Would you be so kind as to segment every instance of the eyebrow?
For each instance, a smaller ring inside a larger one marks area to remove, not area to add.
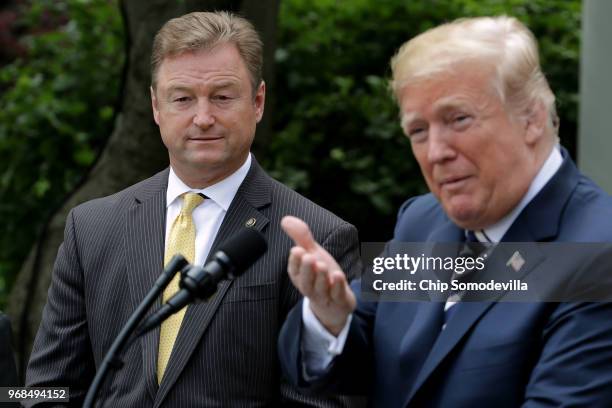
[[[210,88],[216,89],[232,87],[239,87],[240,85],[241,84],[237,81],[225,80],[224,81],[220,81],[217,83],[213,83]]]
[[[191,91],[191,88],[189,86],[183,85],[173,85],[169,87],[168,87],[166,91],[169,94],[174,93],[172,92],[183,91],[187,92]]]
[[[466,105],[463,98],[459,98],[455,96],[449,96],[438,100],[433,104],[433,109],[435,113],[439,113],[454,109],[464,109]],[[417,121],[422,118],[418,113],[414,112],[403,113],[403,111],[400,116],[400,124],[402,129],[406,129],[413,121]]]
[[[411,113],[402,113],[400,116],[400,124],[402,129],[406,129],[407,125],[416,120],[420,119],[420,115],[414,112],[409,112]]]
[[[436,112],[444,110],[462,108],[466,108],[466,103],[464,99],[460,97],[454,96],[448,96],[436,101],[433,105],[433,108]]]
[[[224,80],[217,83],[210,84],[209,86],[211,90],[215,91],[223,89],[232,88],[240,88],[240,82]],[[174,92],[181,92],[179,91],[189,92],[193,91],[193,89],[197,87],[191,86],[190,85],[176,84],[171,86],[167,88],[167,93],[170,94]]]

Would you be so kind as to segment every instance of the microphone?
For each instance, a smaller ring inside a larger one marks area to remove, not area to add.
[[[257,230],[250,228],[245,228],[222,244],[205,266],[188,265],[181,270],[180,290],[174,295],[159,309],[145,320],[138,330],[136,336],[137,337],[159,325],[171,315],[177,312],[197,298],[207,300],[216,292],[219,282],[226,278],[233,279],[239,276],[267,250],[267,243],[263,235]]]

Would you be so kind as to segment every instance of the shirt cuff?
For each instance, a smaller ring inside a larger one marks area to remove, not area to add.
[[[301,347],[302,351],[302,363],[304,380],[308,381],[325,372],[335,356],[342,353],[346,340],[352,318],[352,314],[349,315],[343,328],[337,337],[331,334],[320,322],[310,308],[310,302],[308,298],[304,298],[302,306],[303,332]]]

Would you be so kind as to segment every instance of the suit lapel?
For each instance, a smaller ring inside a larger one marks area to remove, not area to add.
[[[416,379],[404,406],[408,404],[427,379],[448,353],[456,346],[459,341],[478,320],[493,304],[489,302],[469,303],[461,303],[453,307],[462,307],[455,315],[445,330],[439,332],[439,334]]]
[[[439,331],[439,334],[416,379],[408,399],[408,402],[448,354],[459,344],[461,339],[468,334],[481,318],[495,303],[504,293],[500,292],[493,301],[475,301],[476,299],[468,297],[466,301],[455,304],[456,311],[444,330]],[[503,281],[507,279],[522,279],[541,263],[545,259],[535,243],[515,243],[496,248],[491,256],[487,261],[483,276],[478,277],[478,281],[486,282],[492,279]],[[515,250],[519,250],[524,257],[525,263],[518,273],[506,264]]]
[[[126,257],[125,261],[131,297],[131,307],[134,311],[151,288],[163,269],[164,239],[166,211],[165,210],[168,169],[157,175],[139,190],[136,191],[134,205],[129,209],[126,221]],[[157,353],[159,338],[159,327],[144,335],[140,340],[142,351],[143,370],[146,380],[147,390],[153,400],[157,391],[156,370]],[[148,312],[147,316],[160,306],[159,298]]]
[[[154,406],[159,406],[179,377],[208,327],[224,297],[234,280],[226,280],[221,282],[215,295],[207,302],[196,303],[189,306],[186,312],[162,382],[159,387]],[[270,221],[258,210],[270,204],[270,181],[253,157],[250,170],[235,196],[224,218],[219,231],[212,245],[209,257],[217,251],[219,245],[242,229],[251,218],[256,220],[252,228],[262,231]]]
[[[423,355],[420,371],[417,367],[417,373],[405,405],[409,402],[431,372],[438,364],[438,355],[445,351],[435,349],[438,344],[444,316],[444,307],[445,297],[441,296],[440,292],[431,290],[430,294],[431,302],[420,302],[417,307],[417,311],[414,320],[414,325],[403,341],[402,348],[422,351]],[[457,253],[456,243],[464,240],[464,231],[448,220],[432,231],[426,239],[433,245],[426,247],[425,256],[436,257],[455,257]],[[431,272],[427,272],[422,278],[432,279],[434,278]],[[439,276],[440,280],[448,281],[447,276]],[[456,333],[461,338],[462,333]]]
[[[464,232],[450,221],[447,217],[445,222],[432,231],[426,238],[426,242],[416,242],[400,241],[395,238],[386,244],[384,251],[385,257],[394,257],[399,254],[401,256],[407,254],[416,257],[422,256],[426,258],[438,258],[455,257],[457,254],[457,242],[463,240]],[[410,278],[413,282],[420,280],[426,280],[447,282],[452,274],[439,270],[429,270],[421,264],[415,272],[415,276]],[[411,298],[412,301],[427,301],[436,303],[441,308],[440,302],[445,302],[446,298],[440,291],[432,288],[425,293],[417,292],[419,298]],[[406,297],[402,293],[398,296],[393,294],[383,294],[376,294],[371,296],[380,296],[380,299],[387,300],[398,300],[405,301]],[[404,270],[393,271],[394,276],[403,279]],[[389,274],[386,279],[392,279]],[[367,287],[371,287],[371,283],[368,283]],[[417,310],[421,311],[421,307]]]
[[[506,274],[514,279],[522,279],[532,271],[544,260],[544,256],[534,243],[553,240],[557,234],[563,209],[578,181],[578,171],[568,157],[566,150],[562,149],[564,161],[561,167],[553,177],[525,208],[504,236],[502,242],[506,243],[504,247],[496,248],[487,261],[487,266],[484,272],[505,270]],[[459,308],[449,322],[445,330],[441,331],[423,365],[404,405],[408,405],[410,401],[443,360],[460,342],[494,304],[493,302],[462,302],[453,307]],[[433,231],[428,240],[436,242],[448,242],[458,235],[454,229],[462,231],[450,222]],[[507,264],[514,251],[519,251],[526,262],[519,272],[515,272]],[[494,274],[499,279],[499,273]]]
[[[448,219],[445,223],[439,227],[433,230],[427,240],[431,243],[423,254],[433,258],[453,258],[457,256],[459,248],[457,244],[465,239],[464,230],[458,227]],[[452,274],[444,271],[426,271],[421,274],[423,278],[432,279],[437,279],[443,282],[449,282]],[[438,302],[438,306],[442,309],[447,297],[438,290],[430,289],[429,296],[431,301]]]
[[[579,181],[580,175],[577,169],[571,160],[566,150],[562,148],[561,152],[564,159],[560,168],[552,178],[523,210],[517,219],[503,237],[502,242],[526,242],[530,240],[534,242],[543,242],[552,241],[557,237],[562,215],[567,203],[576,187]]]

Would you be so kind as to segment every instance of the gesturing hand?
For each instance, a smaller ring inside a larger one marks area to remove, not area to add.
[[[315,241],[307,224],[300,219],[292,216],[285,216],[281,222],[281,226],[296,245],[291,249],[288,264],[288,272],[291,280],[297,289],[310,300],[310,306],[314,314],[328,331],[337,336],[344,326],[349,315],[356,307],[355,296],[351,289],[341,268],[332,256]]]

